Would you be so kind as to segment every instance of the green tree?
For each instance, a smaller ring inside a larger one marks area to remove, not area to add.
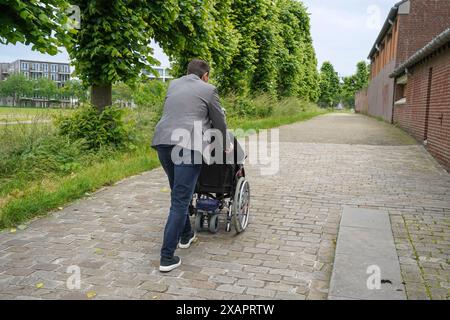
[[[370,73],[369,69],[369,65],[364,61],[361,61],[357,63],[357,70],[355,76],[355,89],[358,91],[368,86]]]
[[[158,64],[152,56],[153,51],[150,44],[153,33],[146,20],[152,8],[155,4],[144,0],[99,0],[95,1],[83,0],[76,0],[81,12],[81,29],[68,46],[68,52],[73,59],[77,75],[87,84],[91,86],[91,102],[101,111],[112,104],[112,84],[120,81],[131,82],[136,80],[142,69],[150,69],[149,64]],[[162,3],[163,7],[168,6]]]
[[[231,63],[221,71],[227,76],[220,77],[218,81],[219,87],[224,93],[235,93],[245,95],[249,93],[250,89],[249,85],[257,66],[259,49],[257,40],[257,36],[264,26],[264,22],[263,18],[266,14],[267,8],[267,1],[261,0],[256,1],[252,0],[234,0],[231,5],[231,11],[230,20],[239,35],[238,40],[238,50],[234,56]]]
[[[355,76],[353,75],[351,76],[343,77],[341,87],[341,94],[342,100],[345,106],[348,107],[354,107],[355,101]]]
[[[324,107],[333,107],[339,103],[340,93],[340,81],[338,75],[333,66],[330,62],[327,61],[323,63],[320,72],[320,89],[319,104]]]
[[[319,89],[319,80],[317,68],[317,61],[310,33],[310,21],[309,16],[303,4],[299,2],[290,0],[279,0],[278,4],[280,8],[280,22],[281,28],[280,32],[283,40],[283,45],[279,50],[279,73],[278,92],[280,96],[298,96],[308,101],[317,101]]]
[[[0,94],[5,97],[13,97],[13,107],[20,104],[20,97],[26,97],[31,96],[33,92],[33,86],[32,82],[21,73],[15,73],[11,75],[5,80],[2,83],[0,90],[1,90]]]
[[[251,88],[252,94],[256,94],[260,92],[267,93],[272,96],[276,95],[278,70],[278,58],[277,60],[278,52],[283,45],[282,39],[280,35],[279,7],[271,4],[272,1],[262,1],[265,6],[264,10],[261,10],[261,21],[259,30],[255,30],[255,40],[258,45],[255,69],[251,79]]]
[[[355,94],[362,89],[367,87],[369,80],[369,65],[364,61],[362,61],[357,64],[357,70],[355,74],[351,76],[345,77],[343,78],[342,89],[342,99],[345,105],[349,107],[355,107]]]
[[[87,101],[87,90],[80,80],[76,79],[75,79],[70,80],[65,82],[63,87],[60,88],[60,93],[62,96],[69,97],[71,106],[72,108],[74,105],[74,101],[78,101],[76,103],[78,106],[79,104]]]
[[[122,107],[126,107],[130,103],[133,101],[133,90],[126,84],[121,82],[114,85],[112,89],[112,99],[114,103],[119,105]]]
[[[68,18],[65,10],[69,7],[69,3],[65,0],[29,0],[25,1],[21,0],[0,0],[0,44],[16,43],[33,44],[32,48],[41,52],[53,55],[57,54],[57,48],[63,43],[68,43],[70,32],[74,31],[68,27]]]
[[[165,1],[160,0],[152,2],[147,20],[154,33],[154,37],[164,50],[173,60],[172,76],[177,77],[185,74],[189,61],[193,58],[198,58],[206,60],[212,65],[214,78],[219,81],[224,74],[223,70],[227,70],[233,58],[236,54],[240,35],[235,29],[229,17],[233,14],[231,4],[236,0],[201,0]]]
[[[46,106],[49,107],[52,100],[54,101],[57,100],[59,92],[58,88],[55,82],[47,78],[43,77],[40,78],[34,81],[34,92],[40,97],[44,98],[46,102]]]
[[[133,99],[137,106],[143,108],[147,108],[152,111],[158,111],[162,110],[163,105],[167,90],[168,84],[160,81],[154,80],[143,82],[138,84],[133,92]]]

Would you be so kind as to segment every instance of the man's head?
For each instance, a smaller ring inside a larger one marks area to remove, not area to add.
[[[205,61],[197,59],[194,59],[189,63],[188,67],[187,74],[195,74],[205,82],[208,82],[209,80],[210,67],[209,66]]]

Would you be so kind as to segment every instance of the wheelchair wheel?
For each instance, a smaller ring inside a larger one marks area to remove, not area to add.
[[[203,230],[204,222],[204,217],[203,213],[197,213],[195,219],[195,231],[199,232]]]
[[[250,191],[249,183],[244,177],[240,177],[238,181],[236,186],[234,198],[233,203],[233,220],[237,234],[243,232],[246,228],[248,224],[249,220]]]
[[[209,221],[208,225],[209,227],[209,231],[212,233],[217,233],[217,232],[219,228],[219,223],[218,214],[214,214],[209,216]]]

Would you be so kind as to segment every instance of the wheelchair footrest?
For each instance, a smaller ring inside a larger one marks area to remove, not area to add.
[[[219,200],[207,198],[208,199],[198,199],[196,205],[197,210],[207,212],[214,212],[218,211],[220,206],[220,202]]]

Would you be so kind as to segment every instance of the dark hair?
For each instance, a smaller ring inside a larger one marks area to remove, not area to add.
[[[192,60],[191,60],[188,66],[187,74],[194,74],[198,76],[198,77],[202,77],[205,73],[209,73],[210,72],[210,68],[207,62],[204,61],[199,59],[194,59]]]

